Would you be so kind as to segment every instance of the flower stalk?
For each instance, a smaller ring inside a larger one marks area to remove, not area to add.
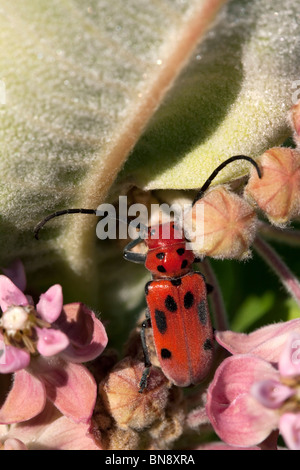
[[[300,284],[298,280],[295,276],[287,266],[282,259],[270,245],[259,236],[257,236],[253,244],[254,249],[275,272],[279,278],[282,283],[298,304],[300,306]]]
[[[262,221],[259,221],[258,226],[258,232],[264,237],[273,241],[286,244],[290,246],[299,247],[300,245],[300,230],[294,229],[283,229],[266,223]]]
[[[202,265],[204,274],[207,282],[213,286],[213,289],[209,296],[211,302],[211,306],[213,311],[215,328],[220,331],[226,330],[229,328],[229,324],[226,310],[220,286],[216,276],[212,267],[208,259],[204,259]]]

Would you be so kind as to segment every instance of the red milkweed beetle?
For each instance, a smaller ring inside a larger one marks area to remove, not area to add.
[[[209,372],[213,357],[213,331],[208,310],[207,295],[212,287],[207,284],[202,274],[193,270],[192,264],[201,260],[196,259],[192,251],[186,249],[186,239],[181,229],[171,222],[146,228],[147,236],[133,240],[124,248],[124,258],[135,263],[143,263],[152,275],[152,280],[146,284],[145,289],[147,305],[146,318],[141,327],[141,340],[144,357],[145,369],[141,379],[139,392],[143,392],[147,385],[147,379],[150,372],[151,364],[147,347],[145,329],[152,326],[155,347],[158,359],[162,369],[167,378],[177,386],[184,387],[201,382]],[[236,160],[247,160],[254,165],[261,179],[261,172],[256,162],[250,157],[238,155],[228,159],[216,168],[201,188],[193,201],[193,205],[201,198],[219,172],[228,164]],[[95,209],[66,209],[49,215],[36,226],[34,232],[37,239],[40,230],[46,222],[55,217],[67,214],[78,213],[98,215]],[[144,254],[132,251],[135,246],[143,242],[147,245],[148,251]]]

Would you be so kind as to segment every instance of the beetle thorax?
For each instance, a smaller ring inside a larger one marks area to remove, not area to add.
[[[185,249],[185,243],[181,242],[173,245],[161,246],[159,248],[151,249],[148,252],[145,264],[145,267],[151,272],[153,277],[174,277],[181,276],[188,273],[191,269],[191,266],[194,260],[194,256],[193,252]]]

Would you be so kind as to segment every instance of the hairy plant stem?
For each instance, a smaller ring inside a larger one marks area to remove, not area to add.
[[[300,247],[300,230],[292,229],[288,229],[276,227],[264,222],[260,221],[258,227],[259,233],[265,237],[278,242],[287,244],[293,246]]]
[[[229,327],[227,315],[223,298],[221,290],[217,279],[214,272],[208,259],[204,259],[202,264],[203,268],[203,272],[206,278],[206,281],[213,286],[213,290],[209,297],[211,302],[211,306],[213,311],[215,328],[220,331],[227,330]]]
[[[259,236],[257,236],[254,242],[253,246],[257,253],[258,253],[277,275],[282,283],[298,304],[300,305],[300,284],[298,280],[294,274],[290,270],[281,258],[271,246]]]

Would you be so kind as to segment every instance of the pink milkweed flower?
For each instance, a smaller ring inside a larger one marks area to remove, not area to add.
[[[279,429],[289,449],[300,449],[300,410],[299,403],[300,381],[300,319],[292,321],[262,328],[248,335],[230,332],[219,332],[216,337],[219,343],[225,345],[234,355],[224,360],[217,370],[208,390],[206,410],[214,429],[224,442],[233,446],[249,447],[257,445],[269,437],[274,430]]]
[[[20,259],[15,259],[8,267],[4,268],[2,268],[2,270],[4,274],[5,275],[12,280],[15,285],[23,292],[25,291],[26,285],[27,283],[25,269],[23,264]]]
[[[218,343],[232,354],[244,354],[249,353],[262,358],[273,363],[278,363],[282,350],[286,343],[289,334],[295,332],[300,334],[300,319],[298,318],[286,322],[276,323],[260,328],[249,334],[239,333],[231,331],[217,331],[215,335]]]
[[[85,305],[78,303],[63,305],[62,289],[60,285],[54,285],[40,296],[39,302],[34,306],[31,298],[26,296],[7,276],[0,275],[0,306],[2,310],[0,321],[0,374],[14,374],[12,387],[0,409],[0,423],[9,424],[28,420],[42,412],[48,398],[66,416],[77,422],[88,422],[91,417],[95,403],[97,390],[96,382],[90,372],[80,363],[92,360],[101,354],[107,343],[107,336],[103,325]]]
[[[243,448],[239,447],[231,446],[222,442],[214,442],[202,445],[201,445],[192,450],[199,450],[203,451],[204,450],[212,451],[217,450],[225,451],[244,450],[261,450],[260,448],[255,446],[253,447],[247,447]]]
[[[27,421],[10,425],[0,425],[0,449],[7,450],[100,450],[99,443],[95,443],[92,433],[90,431],[90,424],[86,423],[77,423],[63,415],[49,402],[41,414]]]

